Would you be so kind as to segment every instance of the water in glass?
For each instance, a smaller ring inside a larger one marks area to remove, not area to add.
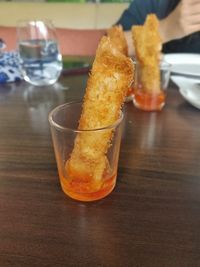
[[[26,81],[32,84],[40,86],[45,85],[49,85],[55,83],[59,77],[62,70],[62,57],[59,51],[59,47],[56,38],[52,38],[52,34],[49,34],[49,28],[47,31],[47,27],[41,26],[41,22],[39,23],[36,22],[31,24],[27,24],[28,29],[31,35],[32,36],[23,35],[19,36],[18,43],[18,47],[20,59],[20,64],[23,76]],[[42,35],[44,31],[44,36]]]

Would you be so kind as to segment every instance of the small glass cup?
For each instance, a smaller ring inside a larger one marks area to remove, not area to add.
[[[62,57],[59,49],[59,45],[56,36],[56,32],[54,26],[50,20],[41,21],[37,20],[27,21],[29,20],[23,20],[17,22],[17,44],[20,61],[20,65],[22,74],[25,80],[30,83],[37,86],[42,86],[49,85],[55,83],[58,79],[61,73],[62,69]]]
[[[111,125],[102,128],[86,130],[78,130],[78,125],[82,109],[82,102],[72,102],[59,106],[49,113],[49,120],[57,165],[61,187],[65,194],[76,200],[85,201],[92,201],[101,199],[109,194],[114,189],[116,182],[119,155],[122,131],[123,113],[121,113],[120,118]]]
[[[155,67],[150,65],[146,66],[141,66],[139,62],[134,63],[136,67],[135,76],[135,80],[132,86],[133,88],[133,102],[136,108],[146,111],[160,111],[164,107],[166,100],[166,93],[170,77],[170,73],[171,65],[167,62],[161,61],[159,66]]]

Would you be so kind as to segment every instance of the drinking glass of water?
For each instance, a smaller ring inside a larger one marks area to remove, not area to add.
[[[34,85],[39,86],[50,85],[56,82],[61,74],[62,68],[62,57],[60,52],[55,29],[51,21],[47,20],[43,21],[38,20],[24,21],[26,20],[17,22],[17,45],[19,54],[21,71],[23,76],[26,81]]]

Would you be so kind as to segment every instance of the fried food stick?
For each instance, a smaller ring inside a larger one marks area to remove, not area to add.
[[[117,25],[112,27],[107,30],[107,34],[110,38],[111,41],[116,48],[123,54],[127,56],[128,56],[128,47],[126,39],[124,34],[123,29],[121,25]]]
[[[113,45],[114,46],[123,54],[127,56],[128,56],[128,46],[123,29],[121,25],[117,25],[112,27],[107,30],[107,34],[110,38]],[[131,86],[127,92],[126,100],[125,101],[127,102],[131,100],[132,100],[132,88]]]
[[[145,22],[143,26],[132,26],[132,37],[135,49],[136,57],[138,61],[140,66],[138,70],[141,77],[142,85],[145,90],[150,93],[160,93],[160,76],[159,63],[161,54],[160,53],[162,45],[161,42],[161,38],[159,34],[159,22],[155,14],[149,14],[147,17]]]
[[[110,38],[104,36],[101,40],[97,50],[96,55],[88,81],[82,109],[82,112],[78,129],[83,130],[102,128],[112,124],[120,117],[121,108],[125,99],[126,94],[129,87],[132,82],[134,75],[134,67],[132,61],[127,57],[118,51],[112,44]],[[76,138],[73,151],[69,160],[67,161],[66,168],[72,179],[79,179],[82,181],[90,179],[93,184],[93,188],[97,189],[101,186],[101,182],[104,172],[109,168],[109,164],[106,155],[108,149],[111,144],[112,136],[112,130],[108,131],[104,131],[102,130],[95,133],[85,132],[79,133]]]

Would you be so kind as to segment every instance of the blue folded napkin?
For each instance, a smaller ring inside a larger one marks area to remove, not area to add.
[[[17,52],[13,51],[9,52],[0,52],[0,84],[8,82],[14,82],[23,79],[20,71],[19,62],[19,57]]]

